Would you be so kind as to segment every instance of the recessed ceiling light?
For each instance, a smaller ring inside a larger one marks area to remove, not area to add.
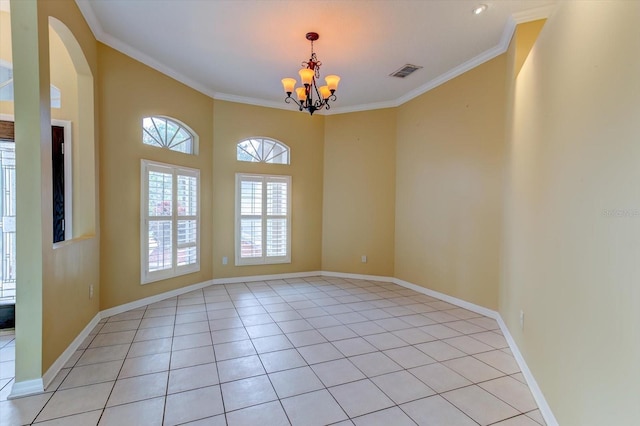
[[[480,4],[472,10],[472,12],[474,15],[478,15],[482,13],[487,10],[488,6],[485,4]]]

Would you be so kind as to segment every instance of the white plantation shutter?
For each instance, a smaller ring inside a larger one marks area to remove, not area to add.
[[[262,258],[262,189],[263,185],[262,178],[254,177],[246,177],[240,183],[240,227],[241,249],[240,256],[244,258]]]
[[[270,178],[267,182],[266,198],[267,208],[266,231],[266,247],[267,251],[266,255],[269,257],[281,257],[287,255],[287,240],[288,184],[287,179],[275,178]]]
[[[148,188],[148,207],[147,236],[142,240],[148,244],[148,271],[153,272],[172,268],[172,208],[173,178],[171,173],[166,173],[160,168],[150,167],[147,172]]]
[[[291,176],[283,176],[236,174],[236,264],[240,265],[290,262],[290,195]]]
[[[184,171],[178,171],[177,178],[177,210],[176,214],[177,218],[177,266],[183,266],[196,264],[198,259],[197,253],[198,233],[198,180],[197,176],[184,174]]]
[[[199,170],[142,160],[142,177],[141,252],[141,274],[142,284],[184,274],[199,271],[200,267],[199,256]]]

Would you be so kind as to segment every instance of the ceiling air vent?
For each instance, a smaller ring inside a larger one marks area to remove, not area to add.
[[[404,78],[411,74],[417,70],[423,68],[422,66],[418,66],[410,64],[407,64],[402,67],[389,75],[391,76],[400,78]]]

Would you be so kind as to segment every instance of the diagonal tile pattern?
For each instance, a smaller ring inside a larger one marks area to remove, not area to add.
[[[103,319],[67,363],[44,394],[7,401],[13,381],[15,340],[13,333],[0,333],[0,425],[120,425],[253,425],[267,422],[274,425],[416,425],[486,425],[511,424],[544,425],[541,415],[495,320],[394,284],[342,278],[314,277],[216,285]]]

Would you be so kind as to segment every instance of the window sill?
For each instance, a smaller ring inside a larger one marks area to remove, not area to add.
[[[97,236],[94,234],[87,234],[85,235],[84,235],[67,240],[55,243],[52,244],[52,248],[55,250],[68,246],[94,239]]]

